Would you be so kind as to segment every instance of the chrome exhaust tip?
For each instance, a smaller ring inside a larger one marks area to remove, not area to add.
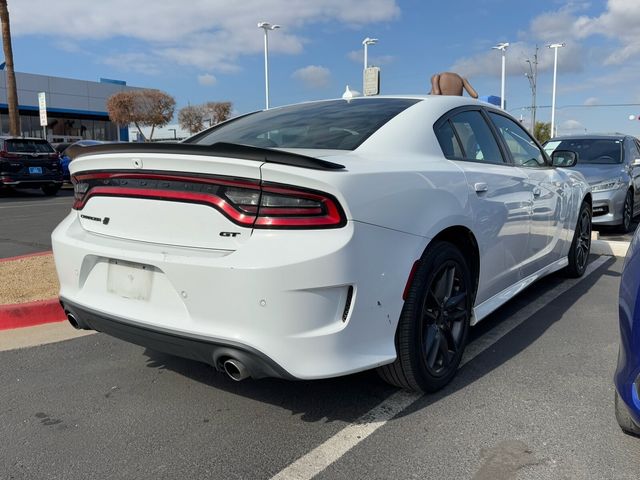
[[[72,314],[68,312],[67,313],[67,319],[73,328],[80,330],[81,328],[75,316]]]
[[[250,373],[243,363],[237,360],[233,359],[228,359],[223,363],[223,367],[225,372],[229,377],[235,381],[241,381],[249,377]]]

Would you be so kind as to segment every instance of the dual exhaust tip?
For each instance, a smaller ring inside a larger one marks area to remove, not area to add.
[[[250,377],[250,373],[246,366],[240,361],[236,359],[230,358],[223,362],[222,367],[227,376],[233,380],[238,382]],[[74,315],[71,312],[67,311],[67,319],[74,328],[78,330],[90,328],[83,322]]]
[[[238,382],[250,377],[249,371],[243,363],[238,360],[234,359],[228,359],[223,362],[223,368],[225,373],[233,380]]]

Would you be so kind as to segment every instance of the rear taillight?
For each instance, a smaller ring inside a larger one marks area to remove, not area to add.
[[[0,158],[14,159],[19,158],[20,158],[20,156],[16,154],[7,152],[6,150],[0,150]]]
[[[215,208],[236,224],[248,227],[261,228],[337,228],[345,225],[346,219],[343,211],[336,199],[324,193],[291,186],[271,183],[261,183],[255,180],[226,177],[198,176],[163,173],[96,172],[72,176],[75,200],[73,208],[80,211],[91,197],[98,196],[108,196],[153,199],[202,204]]]

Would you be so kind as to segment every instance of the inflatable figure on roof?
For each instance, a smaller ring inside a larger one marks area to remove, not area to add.
[[[431,78],[431,90],[430,94],[435,95],[448,95],[463,96],[463,87],[471,98],[478,98],[478,94],[473,88],[467,80],[456,73],[450,72],[444,72],[433,75]]]

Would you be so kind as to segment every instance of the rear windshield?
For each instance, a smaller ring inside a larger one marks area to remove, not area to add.
[[[194,143],[204,145],[211,145],[218,142],[224,142],[249,145],[258,147],[331,149],[352,150],[356,148],[384,124],[404,110],[418,102],[418,99],[402,99],[379,98],[375,99],[356,99],[349,101],[341,100],[317,102],[272,109],[243,116],[187,139],[184,143]]]
[[[15,139],[14,139],[9,140],[5,140],[6,151],[12,153],[54,153],[54,150],[48,142],[44,140]]]
[[[567,139],[565,140],[553,140],[546,143],[544,147],[545,151],[550,155],[554,150],[569,150],[578,153],[578,163],[583,164],[616,164],[622,162],[622,149],[623,143],[622,139]]]

